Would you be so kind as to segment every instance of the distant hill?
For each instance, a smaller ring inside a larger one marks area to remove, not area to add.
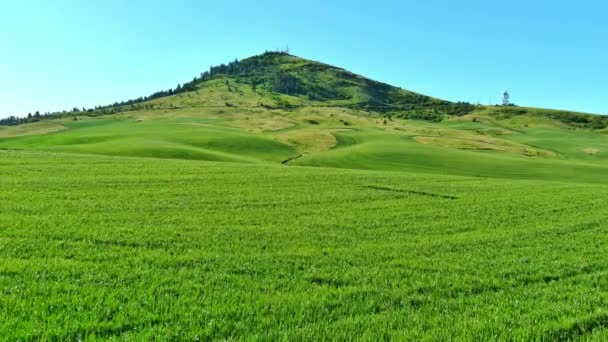
[[[437,121],[446,115],[462,115],[472,111],[474,106],[464,103],[452,103],[398,88],[357,75],[340,68],[279,52],[267,52],[257,56],[213,67],[192,80],[167,90],[157,92],[148,96],[89,109],[75,108],[71,110],[58,113],[36,114],[28,118],[19,118],[13,117],[1,120],[0,124],[7,125],[34,122],[44,118],[58,118],[73,114],[104,115],[145,108],[149,108],[146,103],[155,100],[162,99],[178,94],[194,92],[199,88],[220,79],[242,85],[249,85],[253,92],[248,100],[255,99],[257,103],[249,101],[248,104],[278,108],[290,108],[306,106],[349,107],[380,113],[389,116]],[[238,87],[226,87],[225,92],[237,91]]]
[[[91,116],[109,115],[130,111],[163,107],[175,95],[189,93],[200,95],[199,89],[215,83],[219,80],[227,85],[223,91],[229,93],[236,92],[243,96],[234,103],[218,103],[212,98],[201,98],[199,102],[214,105],[228,106],[232,105],[261,106],[272,108],[291,109],[299,107],[338,107],[358,109],[386,117],[432,121],[437,122],[453,116],[462,116],[487,107],[461,102],[455,103],[420,94],[366,78],[334,66],[305,59],[281,52],[267,52],[257,56],[212,67],[191,80],[166,90],[157,92],[151,95],[94,108],[74,108],[68,111],[41,114],[37,113],[22,118],[13,116],[0,120],[0,125],[13,125],[85,114]],[[608,117],[573,112],[500,106],[493,110],[495,116],[500,117],[526,114],[549,117],[564,123],[578,127],[601,129],[608,125]],[[246,86],[251,90],[246,96],[239,86]]]

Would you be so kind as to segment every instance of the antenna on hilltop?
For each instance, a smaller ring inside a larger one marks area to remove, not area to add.
[[[290,52],[289,45],[286,45],[285,48],[276,48],[275,52],[276,51],[278,53],[286,54],[290,54]]]

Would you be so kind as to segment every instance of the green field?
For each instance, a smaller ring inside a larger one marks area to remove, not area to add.
[[[380,84],[329,66],[284,55],[269,54],[197,83],[193,90],[130,105],[52,116],[21,125],[0,127],[0,340],[371,340],[608,340],[608,225],[606,219],[608,200],[608,137],[603,117],[552,110],[454,104]],[[299,85],[274,83],[279,69],[279,80],[297,77]]]
[[[2,185],[0,225],[0,328],[4,339],[150,338],[154,336],[207,339],[258,338],[264,339],[329,338],[488,339],[571,338],[579,335],[605,337],[608,312],[607,228],[603,214],[608,203],[607,186],[556,182],[484,179],[436,175],[137,158],[101,157],[36,152],[0,151]]]
[[[557,122],[549,120],[535,124],[517,124],[505,120],[495,121],[489,116],[482,116],[474,123],[468,116],[436,123],[412,120],[395,119],[384,124],[383,119],[351,109],[329,108],[325,109],[269,110],[245,107],[221,109],[207,108],[168,110],[144,110],[117,115],[91,118],[84,116],[77,121],[62,119],[0,129],[0,149],[35,150],[106,155],[250,163],[265,164],[278,164],[288,161],[290,165],[414,172],[514,179],[536,179],[588,183],[605,183],[604,177],[608,172],[608,133],[578,128],[562,128]]]

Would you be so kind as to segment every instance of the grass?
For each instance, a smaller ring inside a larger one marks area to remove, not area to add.
[[[23,136],[36,135],[59,131],[64,129],[65,127],[61,125],[54,122],[48,121],[41,121],[43,122],[34,123],[26,125],[22,125],[14,127],[0,126],[0,138],[8,138],[19,137]]]
[[[605,132],[563,126],[555,120],[555,126],[514,123],[511,119],[499,120],[492,116],[476,114],[436,123],[397,119],[387,120],[369,113],[347,108],[300,108],[292,110],[282,110],[253,107],[185,107],[171,110],[145,110],[105,117],[56,120],[6,128],[0,131],[0,148],[124,156],[253,163],[267,163],[278,164],[289,161],[290,165],[415,172],[512,179],[538,179],[575,182],[604,183],[603,176],[607,172],[608,136]],[[51,128],[55,131],[39,133],[42,128]]]
[[[73,112],[72,116],[0,129],[0,340],[262,340],[383,340],[605,340],[608,335],[607,227],[605,221],[608,137],[606,129],[591,129],[604,121],[583,114],[528,108],[476,107],[467,115],[468,105],[447,106],[444,102],[374,82],[333,67],[280,54],[267,54],[267,68],[296,76],[309,95],[271,93],[273,78],[260,74],[217,75],[197,85],[196,90],[150,101],[120,114],[92,117]],[[400,114],[369,111],[365,103],[407,108]],[[440,123],[397,118],[427,115],[446,118]],[[265,76],[255,89],[250,80]],[[458,111],[458,116],[445,116],[442,111]]]
[[[608,276],[604,258],[608,249],[604,219],[606,185],[557,182],[488,179],[438,175],[174,160],[113,157],[25,151],[0,151],[2,185],[0,215],[0,330],[5,340],[48,339],[147,339],[160,336],[183,339],[353,339],[405,338],[414,340],[461,339],[548,339],[605,336]]]
[[[419,143],[400,132],[393,134],[381,131],[356,130],[338,133],[338,144],[337,148],[321,153],[305,156],[294,163],[298,165],[323,166],[377,170],[407,171],[498,178],[551,180],[575,182],[605,183],[602,175],[606,173],[608,165],[602,163],[597,154],[595,160],[577,159],[576,155],[568,158],[562,157],[562,152],[569,152],[559,146],[550,146],[559,149],[556,153],[561,157],[533,157],[504,151],[448,148],[443,145],[437,146]],[[460,139],[445,137],[446,141],[456,144]],[[589,159],[595,157],[589,154]]]
[[[27,136],[11,140],[4,146],[10,148],[33,148],[54,151],[131,156],[191,159],[222,161],[257,162],[264,160],[279,162],[287,158],[294,153],[291,148],[273,140],[232,128],[174,120],[165,121],[153,120],[124,120],[113,118],[65,123],[70,129],[61,134]]]

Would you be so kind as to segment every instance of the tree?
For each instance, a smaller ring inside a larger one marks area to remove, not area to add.
[[[279,71],[274,74],[273,80],[272,78],[271,83],[271,87],[274,92],[282,93],[290,95],[294,95],[300,91],[299,83],[298,79],[294,76],[290,74]]]
[[[598,116],[593,116],[590,123],[591,127],[595,129],[602,129],[606,127],[606,123],[601,116],[597,115]]]
[[[503,94],[502,105],[505,106],[509,106],[510,104],[510,95],[508,91],[505,91]]]

